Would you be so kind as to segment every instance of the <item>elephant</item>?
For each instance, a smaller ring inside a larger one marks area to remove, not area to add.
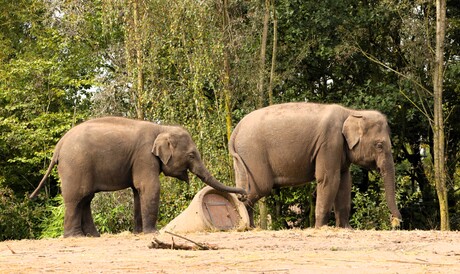
[[[349,165],[355,164],[365,168],[378,170],[384,181],[385,197],[392,216],[392,226],[398,226],[402,216],[397,207],[395,197],[395,172],[390,139],[390,130],[386,118],[382,113],[372,110],[354,110],[335,104],[323,104],[303,102],[295,102],[274,105],[256,110],[245,116],[236,126],[229,141],[229,149],[234,165],[236,186],[244,189],[248,192],[245,204],[249,214],[251,226],[254,227],[253,206],[257,200],[270,194],[273,188],[303,185],[316,179],[317,185],[316,192],[315,227],[319,228],[328,224],[330,212],[334,209],[336,227],[351,228],[349,221],[351,205],[351,193],[352,183]]]
[[[226,186],[213,177],[206,168],[196,147],[188,131],[180,126],[161,125],[146,121],[135,120],[119,117],[104,117],[86,121],[72,128],[60,139],[55,148],[53,156],[46,172],[38,186],[29,198],[36,196],[55,165],[58,165],[58,173],[61,180],[61,190],[65,205],[64,228],[64,237],[92,236],[96,237],[100,235],[93,221],[90,205],[95,193],[102,191],[115,191],[130,187],[134,195],[134,233],[151,233],[156,232],[160,195],[160,173],[188,182],[188,169],[206,184],[220,191],[236,193],[242,197],[246,194],[244,189]]]

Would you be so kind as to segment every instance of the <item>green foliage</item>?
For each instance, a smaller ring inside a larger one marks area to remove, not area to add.
[[[18,239],[22,239],[35,238],[39,235],[40,231],[37,225],[44,214],[44,210],[38,205],[29,200],[27,196],[20,197],[16,197],[11,189],[7,188],[0,188],[0,232],[0,241]]]
[[[384,196],[384,192],[379,189],[376,190],[372,188],[363,193],[360,192],[357,187],[353,186],[352,189],[352,194],[354,195],[352,203],[354,212],[350,219],[350,224],[353,228],[358,229],[368,229],[387,230],[391,229],[389,213]]]
[[[64,217],[65,209],[63,199],[61,195],[57,195],[59,196],[54,197],[50,202],[45,205],[45,209],[46,213],[40,224],[42,230],[40,238],[55,238],[59,237],[63,235],[63,229]]]
[[[125,231],[132,231],[134,226],[133,209],[134,211],[132,192],[128,189],[121,191],[100,193],[96,194],[92,202],[93,219],[97,228],[100,233],[119,233]],[[40,225],[42,230],[40,238],[55,238],[63,235],[63,225],[65,208],[63,199],[61,195],[57,195],[49,204],[47,204],[45,209],[47,217],[44,218]]]
[[[59,234],[58,226],[62,216],[62,201],[58,199],[59,190],[55,170],[42,194],[48,199],[30,202],[22,198],[34,189],[47,167],[55,144],[69,128],[91,116],[114,115],[136,117],[138,108],[145,114],[145,119],[162,123],[184,125],[191,133],[206,165],[215,177],[228,185],[234,185],[232,165],[227,149],[226,114],[230,115],[233,126],[255,107],[257,100],[257,78],[264,5],[259,1],[228,0],[226,10],[220,1],[173,1],[155,0],[143,1],[139,8],[138,22],[134,22],[133,1],[71,1],[56,5],[55,1],[21,0],[16,2],[2,1],[0,8],[0,166],[0,188],[3,208],[16,227],[29,222],[30,230],[10,230],[10,238],[37,237],[43,227],[51,237]],[[419,153],[420,147],[431,148],[430,120],[419,111],[431,108],[431,70],[432,64],[430,47],[433,41],[434,11],[432,2],[394,1],[382,0],[370,2],[281,0],[275,2],[278,25],[278,51],[274,83],[274,102],[307,101],[338,103],[351,107],[378,109],[387,115],[392,131],[392,143],[397,170],[398,202],[404,219],[403,228],[437,228],[437,201],[430,171],[430,157],[422,158]],[[453,227],[458,227],[460,208],[458,204],[460,143],[459,73],[460,12],[452,0],[447,2],[449,25],[447,32],[445,83],[444,87],[450,207]],[[354,170],[353,222],[355,226],[383,229],[388,222],[383,209],[379,179],[366,171]],[[304,227],[311,225],[311,196],[314,190],[302,188],[281,189],[268,199],[274,229],[286,227],[289,222]],[[93,202],[94,214],[99,229],[103,232],[130,230],[132,226],[132,193],[128,192],[98,194]],[[192,175],[190,185],[162,176],[161,200],[159,226],[163,226],[185,208],[203,183]],[[402,73],[403,77],[370,60],[369,56]],[[49,216],[41,229],[35,216],[42,216],[46,211]],[[303,213],[299,216],[290,210],[290,205],[298,205]],[[142,95],[138,90],[138,74],[143,76]],[[269,41],[266,60],[271,60],[271,45]],[[268,41],[273,38],[270,23]],[[21,211],[9,205],[12,200]]]
[[[314,226],[314,217],[315,193],[316,183],[308,183],[307,185],[298,187],[291,187],[276,189],[266,200],[269,209],[269,213],[272,217],[271,228],[277,230],[291,228],[306,228]]]
[[[2,153],[4,157],[0,160],[2,173],[1,174],[7,178],[8,187],[20,193],[24,193],[36,186],[41,177],[41,170],[46,169],[49,162],[45,159],[51,156],[55,144],[63,133],[70,128],[71,124],[66,124],[71,116],[64,114],[45,114],[45,113],[27,121],[22,121],[12,116],[4,119],[0,118],[0,128],[2,128],[2,135],[0,138],[0,143],[4,145]],[[23,174],[29,174],[33,176],[27,177]],[[0,181],[0,187],[4,185]]]
[[[96,194],[92,202],[92,211],[95,224],[100,233],[119,233],[125,231],[133,231],[134,225],[134,214],[133,195],[131,189],[125,189],[125,190],[113,192],[101,192]]]
[[[68,37],[58,28],[61,18],[55,16],[53,8],[45,1],[24,0],[16,4],[9,3],[1,6],[2,30],[2,45],[9,54],[0,56],[0,128],[2,133],[0,137],[0,178],[5,178],[0,187],[8,186],[20,196],[33,188],[40,177],[40,170],[46,166],[54,145],[66,130],[87,115],[87,105],[89,97],[87,90],[93,83],[94,67],[93,59],[85,58],[89,47]]]
[[[161,187],[161,199],[159,211],[158,224],[159,228],[163,227],[169,223],[173,219],[178,216],[181,212],[185,210],[195,195],[204,185],[199,179],[197,180],[194,175],[190,175],[190,182],[188,185],[181,181],[173,178],[162,176],[160,178],[162,186]]]

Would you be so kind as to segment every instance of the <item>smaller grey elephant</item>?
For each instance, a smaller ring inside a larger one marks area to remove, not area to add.
[[[46,173],[36,189],[29,197],[36,197],[56,163],[57,164],[65,206],[64,229],[64,237],[75,236],[99,236],[93,220],[90,205],[95,193],[102,191],[114,191],[131,187],[134,196],[135,233],[148,233],[156,231],[156,226],[160,197],[160,173],[188,182],[188,170],[198,176],[203,182],[220,191],[241,194],[243,198],[246,193],[243,189],[226,186],[214,178],[206,168],[190,135],[185,129],[179,126],[169,126],[117,117],[107,117],[87,121],[73,128],[64,135],[57,144],[51,161]]]

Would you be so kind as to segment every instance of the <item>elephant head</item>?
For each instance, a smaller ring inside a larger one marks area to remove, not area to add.
[[[181,180],[188,182],[188,170],[200,178],[203,182],[217,190],[225,192],[236,193],[246,195],[246,191],[240,188],[229,187],[223,184],[213,177],[204,165],[202,161],[199,153],[190,135],[185,129],[178,127],[171,127],[171,131],[160,133],[153,144],[152,153],[160,159],[162,172],[168,176],[175,177]]]
[[[387,203],[393,219],[401,220],[401,215],[396,205],[395,194],[395,170],[391,148],[390,131],[387,121],[384,115],[376,111],[360,111],[348,116],[343,125],[342,132],[346,140],[348,157],[352,163],[371,169],[377,169],[381,175],[384,181],[385,194]]]

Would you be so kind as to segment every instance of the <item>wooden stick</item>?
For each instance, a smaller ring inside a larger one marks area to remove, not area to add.
[[[211,246],[206,244],[200,243],[198,243],[183,236],[179,235],[169,232],[165,232],[169,234],[185,240],[190,242],[194,244],[194,246],[187,245],[185,244],[181,244],[175,243],[174,238],[175,237],[171,237],[173,243],[169,243],[163,242],[154,237],[153,241],[148,246],[149,248],[162,249],[184,250],[215,250],[218,248],[215,246]]]
[[[152,243],[148,245],[149,248],[153,249],[164,249],[183,250],[192,250],[195,248],[192,246],[179,244],[173,243],[172,244],[163,242],[155,238],[154,238]]]
[[[210,248],[209,246],[205,245],[203,245],[187,238],[183,236],[167,231],[164,232],[177,237],[188,241],[194,244],[200,248],[202,250],[209,250]]]
[[[16,254],[16,253],[10,246],[6,245],[9,250],[10,250],[12,254]]]

